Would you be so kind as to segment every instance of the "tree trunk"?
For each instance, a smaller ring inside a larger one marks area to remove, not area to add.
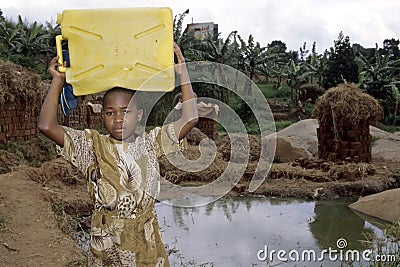
[[[268,73],[265,73],[265,84],[268,84],[269,80],[269,76]]]
[[[233,91],[236,93],[238,89],[238,77],[239,71],[240,70],[236,69],[235,80],[234,84]]]
[[[252,95],[251,81],[250,79],[246,79],[245,82],[244,89],[247,95],[250,96]]]
[[[251,96],[252,94],[252,89],[251,82],[254,76],[254,67],[251,67],[250,72],[249,78],[251,79],[247,80],[246,79],[245,87],[246,93],[247,91],[247,95]]]

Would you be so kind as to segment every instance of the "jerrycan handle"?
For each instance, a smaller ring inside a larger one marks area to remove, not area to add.
[[[64,40],[62,36],[63,35],[57,35],[56,38],[56,48],[57,56],[59,56],[59,58],[58,62],[63,65],[61,66],[59,66],[58,69],[59,72],[66,72],[67,68],[65,67],[64,66],[64,62],[62,50],[62,41]]]

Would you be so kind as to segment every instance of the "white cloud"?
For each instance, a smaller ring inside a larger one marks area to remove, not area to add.
[[[7,17],[16,18],[18,14],[32,22],[36,20],[41,22],[48,21],[55,21],[57,14],[66,9],[85,8],[135,7],[154,6],[170,6],[175,14],[181,13],[188,8],[191,10],[184,23],[199,22],[213,21],[218,24],[222,37],[226,37],[231,31],[236,30],[246,40],[250,33],[263,47],[274,40],[280,40],[286,43],[287,47],[292,50],[297,50],[305,41],[310,48],[314,40],[317,44],[317,50],[321,52],[332,46],[340,31],[349,36],[351,43],[358,43],[366,47],[374,47],[376,42],[381,47],[384,39],[391,38],[399,39],[400,20],[396,19],[400,8],[400,1],[394,0],[383,0],[379,1],[371,0],[308,0],[304,1],[292,0],[256,0],[250,1],[240,0],[236,1],[220,0],[185,1],[181,0],[172,1],[160,0],[147,1],[143,0],[120,0],[116,1],[102,0],[88,0],[84,1],[78,0],[59,1],[39,0],[0,0],[1,9]]]

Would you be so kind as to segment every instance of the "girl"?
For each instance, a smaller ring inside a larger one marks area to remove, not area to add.
[[[57,61],[58,57],[53,58],[48,69],[53,78],[50,89],[44,101],[41,111],[38,124],[41,132],[63,148],[64,157],[83,172],[88,182],[88,190],[93,202],[93,210],[90,234],[90,248],[88,254],[88,266],[169,266],[168,260],[161,236],[156,214],[154,208],[155,200],[159,192],[159,175],[157,158],[162,154],[175,152],[181,150],[181,141],[198,121],[197,107],[187,70],[184,64],[184,58],[179,47],[174,43],[174,51],[178,59],[175,70],[181,81],[182,101],[182,114],[179,119],[168,125],[156,128],[141,136],[135,134],[135,129],[143,114],[143,110],[139,108],[134,91],[118,87],[113,88],[106,92],[103,99],[103,117],[105,126],[109,134],[104,136],[95,130],[77,130],[59,125],[57,121],[58,100],[65,82],[65,73],[58,72],[56,68],[60,65]]]

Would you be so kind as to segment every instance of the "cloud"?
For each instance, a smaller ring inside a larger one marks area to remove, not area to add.
[[[379,1],[371,0],[305,0],[301,1],[295,0],[254,0],[250,1],[240,0],[236,1],[220,0],[185,1],[181,0],[170,1],[162,0],[147,1],[143,0],[120,0],[116,1],[102,0],[89,0],[83,1],[79,0],[57,1],[51,3],[47,0],[12,0],[0,0],[1,8],[7,17],[15,18],[19,15],[26,17],[28,21],[32,22],[36,20],[40,22],[55,21],[57,14],[66,9],[85,8],[137,7],[154,6],[170,6],[175,14],[179,14],[189,8],[190,12],[184,23],[213,21],[219,25],[219,31],[224,39],[231,31],[236,30],[246,41],[250,33],[263,47],[274,40],[282,40],[290,50],[297,50],[306,41],[311,49],[312,42],[316,41],[318,52],[322,52],[332,46],[340,31],[350,37],[351,43],[358,43],[365,47],[374,47],[377,42],[381,47],[384,40],[390,38],[399,39],[400,20],[396,19],[400,8],[400,0],[383,0]]]

